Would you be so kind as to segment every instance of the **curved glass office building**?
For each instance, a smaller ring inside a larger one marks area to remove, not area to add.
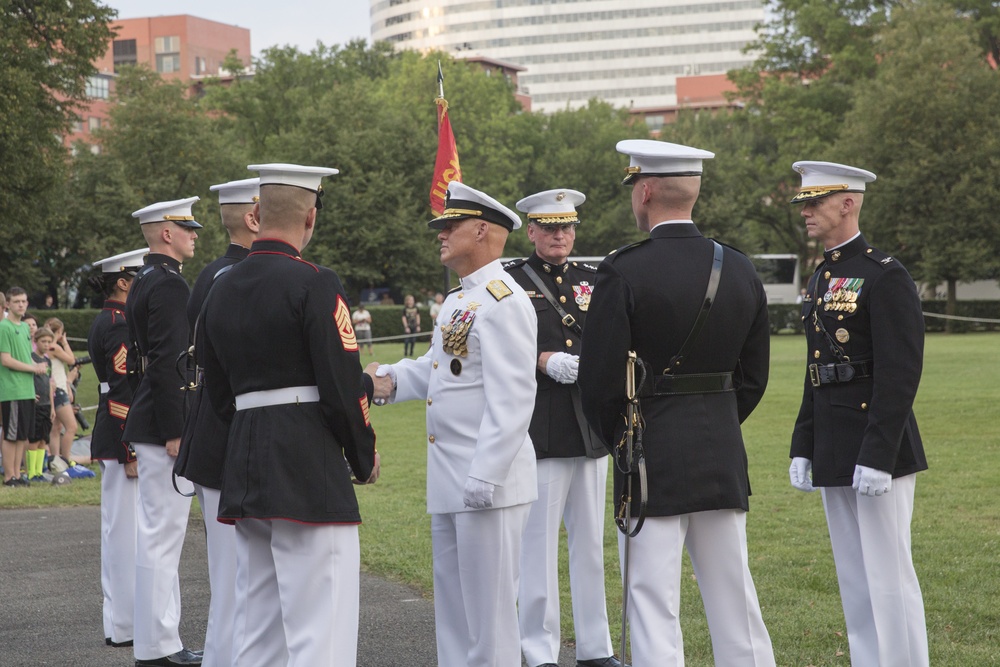
[[[547,111],[584,105],[593,96],[619,106],[641,108],[677,105],[676,77],[717,74],[749,64],[754,58],[741,50],[755,38],[754,27],[765,19],[763,0],[706,1],[702,0],[370,0],[373,40],[387,40],[398,47],[420,50],[439,49],[459,56],[475,54],[508,62],[527,68],[519,76],[522,91],[530,95],[533,109]]]

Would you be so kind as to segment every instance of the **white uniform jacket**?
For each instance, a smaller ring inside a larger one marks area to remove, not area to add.
[[[469,476],[494,484],[493,507],[500,508],[532,502],[537,498],[535,455],[528,431],[535,399],[536,319],[531,303],[521,287],[494,261],[462,279],[462,287],[448,294],[435,323],[431,349],[419,359],[405,359],[393,365],[398,384],[392,401],[426,400],[428,461],[427,472],[427,507],[430,514],[468,511],[463,502],[465,485]],[[454,331],[466,325],[465,335],[451,336]]]

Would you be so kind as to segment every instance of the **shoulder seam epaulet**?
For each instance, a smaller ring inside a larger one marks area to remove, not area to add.
[[[731,249],[737,252],[742,255],[747,256],[745,252],[740,249],[736,247],[713,238],[709,240],[711,240],[718,243],[723,246]]]
[[[623,246],[611,251],[608,255],[606,259],[610,261],[619,256],[624,252],[644,244],[651,239],[647,238]]]
[[[457,286],[448,291],[448,294],[451,294],[460,291],[462,288],[461,284]]]
[[[869,246],[862,255],[881,266],[886,267],[895,261],[894,257],[883,252],[872,246]]]
[[[525,258],[518,258],[505,263],[502,265],[505,270],[507,269],[514,268],[518,267],[526,263],[527,259]]]
[[[596,265],[588,263],[583,263],[574,261],[572,264],[575,268],[583,269],[583,270],[591,272],[595,272],[599,269]]]

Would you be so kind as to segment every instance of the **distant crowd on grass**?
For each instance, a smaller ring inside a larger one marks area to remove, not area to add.
[[[28,295],[22,287],[11,287],[6,294],[0,292],[0,309],[4,313],[0,323],[0,424],[3,430],[1,467],[4,475],[3,486],[18,487],[40,482],[63,481],[70,478],[95,477],[95,472],[83,466],[90,460],[73,461],[70,451],[80,426],[88,427],[76,402],[76,390],[80,377],[80,367],[85,360],[78,360],[69,344],[63,322],[55,317],[43,319],[29,311]],[[38,310],[52,309],[52,300],[50,295]]]

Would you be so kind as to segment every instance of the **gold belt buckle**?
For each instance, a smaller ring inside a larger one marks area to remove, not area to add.
[[[813,363],[808,365],[808,369],[809,373],[810,381],[813,387],[820,387],[821,383],[818,371],[818,364]]]

